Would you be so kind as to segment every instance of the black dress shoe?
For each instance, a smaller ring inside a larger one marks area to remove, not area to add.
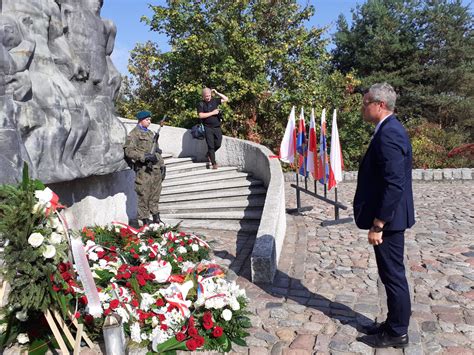
[[[373,335],[378,334],[385,330],[385,322],[381,322],[381,323],[374,322],[372,325],[364,327],[362,330],[362,332],[368,335]]]
[[[357,338],[357,340],[366,344],[374,348],[389,348],[387,347],[401,348],[408,347],[409,339],[407,334],[400,336],[390,336],[387,332],[383,331],[382,332],[374,335],[368,335]]]

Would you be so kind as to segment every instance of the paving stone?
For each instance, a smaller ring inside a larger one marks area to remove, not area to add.
[[[268,344],[272,345],[278,341],[278,338],[271,334],[267,332],[256,332],[252,334],[254,335],[253,336],[258,339],[265,340]]]
[[[404,349],[403,353],[406,355],[423,355],[425,354],[423,350],[423,348],[421,344],[411,344],[406,348]]]
[[[270,311],[270,316],[271,318],[282,319],[287,319],[289,315],[288,311],[282,307],[278,307],[276,308],[272,308]]]
[[[426,322],[422,322],[421,327],[422,331],[427,332],[436,332],[439,328],[437,322],[433,321],[424,321]]]
[[[301,349],[306,350],[310,352],[313,348],[315,344],[316,337],[313,335],[305,334],[301,334],[303,335],[297,335],[297,336],[293,341],[290,346],[290,348],[295,349]]]
[[[281,355],[284,348],[285,349],[287,346],[288,345],[284,342],[280,341],[273,345],[273,346],[271,350],[271,355]]]
[[[300,349],[284,349],[282,353],[282,355],[310,355],[311,353],[306,350]]]
[[[400,349],[390,348],[386,348],[384,349],[376,349],[375,351],[375,355],[399,355],[403,354],[403,351]]]
[[[263,347],[253,347],[255,348],[250,348],[248,354],[251,355],[261,355],[268,354],[270,353],[267,348]]]
[[[285,342],[291,342],[295,338],[296,334],[294,329],[288,328],[281,328],[276,331],[276,334],[279,339]]]

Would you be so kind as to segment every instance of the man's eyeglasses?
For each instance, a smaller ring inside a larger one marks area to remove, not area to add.
[[[364,107],[368,106],[373,103],[380,103],[381,101],[374,100],[372,101],[365,101],[363,102],[363,106],[366,106]]]

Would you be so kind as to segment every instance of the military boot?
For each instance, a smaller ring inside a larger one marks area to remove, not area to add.
[[[142,219],[143,226],[151,224],[153,222],[148,218],[144,218],[146,219]]]
[[[133,228],[138,229],[139,227],[138,219],[130,219],[129,222],[129,226]]]
[[[157,213],[153,215],[153,223],[165,223],[161,220],[160,216],[160,213]]]

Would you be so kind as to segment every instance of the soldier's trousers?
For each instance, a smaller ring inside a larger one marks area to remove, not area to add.
[[[159,164],[153,166],[153,171],[147,172],[144,167],[136,172],[135,189],[138,199],[138,213],[137,218],[142,219],[149,218],[150,214],[155,215],[153,214],[159,213],[159,201],[162,188],[162,179]]]

